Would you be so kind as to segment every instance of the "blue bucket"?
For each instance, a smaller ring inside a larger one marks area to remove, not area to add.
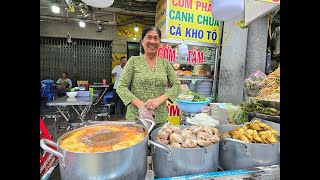
[[[209,99],[206,100],[208,101],[194,102],[181,101],[178,99],[176,100],[178,108],[182,111],[185,112],[193,113],[197,113],[201,112],[201,108],[209,104]]]

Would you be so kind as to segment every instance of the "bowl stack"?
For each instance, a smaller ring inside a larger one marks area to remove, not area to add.
[[[194,92],[198,92],[197,91],[196,83],[190,83],[189,86],[189,90]]]
[[[212,89],[212,85],[214,84],[210,81],[197,81],[196,86],[196,92],[204,96],[205,97],[211,97]]]

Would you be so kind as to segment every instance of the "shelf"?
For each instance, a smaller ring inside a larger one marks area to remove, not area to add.
[[[213,79],[209,79],[195,78],[177,78],[180,80],[195,80],[208,81],[213,81]]]
[[[177,63],[185,65],[189,65],[193,66],[198,65],[214,65],[214,62],[208,62],[208,61],[201,64],[197,64],[189,63],[186,61],[181,61],[177,60],[174,62],[169,62],[172,64]]]

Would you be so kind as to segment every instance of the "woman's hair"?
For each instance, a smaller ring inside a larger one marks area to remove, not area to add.
[[[160,40],[161,38],[161,33],[160,29],[155,27],[149,26],[145,26],[143,30],[142,31],[142,35],[141,39],[143,39],[147,33],[148,32],[152,30],[154,30],[158,33]]]
[[[66,74],[68,77],[68,73],[64,71],[61,73],[64,74],[62,73]]]
[[[140,43],[141,49],[142,54],[143,54],[145,53],[141,42],[142,42],[142,41],[148,32],[154,30],[158,33],[158,34],[161,41],[161,33],[160,29],[155,27],[149,26],[145,26],[143,30],[142,31],[141,39]]]

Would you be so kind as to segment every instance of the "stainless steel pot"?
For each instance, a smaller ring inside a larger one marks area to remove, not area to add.
[[[151,152],[152,156],[153,170],[156,178],[168,177],[172,177],[186,175],[201,173],[217,171],[218,170],[219,148],[219,143],[207,147],[199,148],[178,148],[156,142],[157,133],[162,128],[158,128],[153,130],[151,134],[151,140],[149,141],[153,146]],[[179,125],[180,129],[183,129],[191,126],[183,125]]]
[[[221,138],[220,142],[219,153],[219,166],[224,170],[229,170],[249,168],[253,167],[275,165],[280,164],[280,142],[275,144],[269,144],[249,143],[245,143],[242,141],[230,138]],[[216,127],[220,132],[227,132],[240,126],[241,125],[222,125]],[[262,120],[261,121],[273,127],[280,133],[280,124],[271,122],[270,121],[266,122]]]
[[[60,174],[62,180],[88,180],[92,179],[105,180],[117,180],[121,179],[142,180],[146,178],[147,167],[148,135],[140,142],[132,146],[122,149],[114,151],[107,152],[91,153],[86,153],[72,152],[64,150],[60,148],[59,143],[62,139],[72,133],[81,129],[87,128],[87,126],[69,132],[63,135],[58,139],[56,143],[49,140],[45,139],[40,140],[40,147],[46,151],[53,154],[59,158],[59,162]],[[152,124],[148,130],[149,134],[155,124],[152,120],[145,120],[150,122]],[[57,147],[57,151],[53,149],[46,145],[47,144]],[[119,122],[119,124],[131,124],[134,122]],[[104,124],[88,125],[91,126],[100,126],[108,123],[102,123]],[[144,126],[138,124],[134,124],[137,126],[141,126],[146,130]],[[115,122],[111,122],[111,124],[118,124]]]

